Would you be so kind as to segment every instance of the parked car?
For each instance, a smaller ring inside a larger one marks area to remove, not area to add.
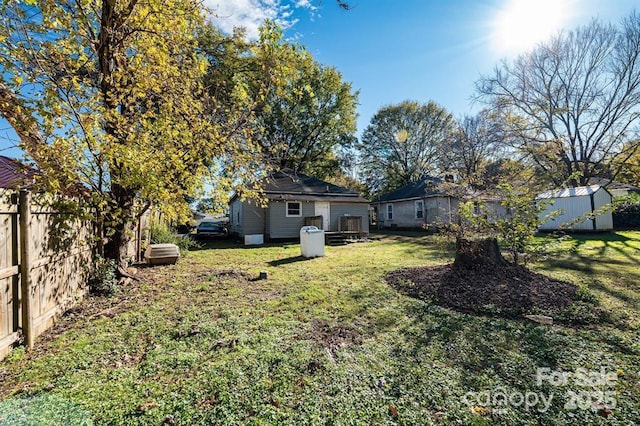
[[[198,224],[196,231],[196,237],[201,238],[225,238],[228,234],[227,228],[225,227],[224,223],[211,221],[203,221]]]

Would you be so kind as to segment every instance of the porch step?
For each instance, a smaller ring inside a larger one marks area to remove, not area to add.
[[[339,234],[334,234],[332,235],[325,235],[325,241],[327,245],[335,246],[342,245],[346,245],[347,243],[347,238],[345,235]]]
[[[357,238],[358,234],[357,232],[326,232],[325,235],[325,244],[333,246],[342,245],[346,245],[351,238]]]

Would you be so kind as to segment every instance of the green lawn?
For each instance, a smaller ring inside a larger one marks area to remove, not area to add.
[[[640,422],[640,232],[622,232],[564,240],[563,250],[534,266],[536,270],[586,286],[609,313],[610,322],[588,327],[543,326],[530,322],[458,313],[402,295],[385,283],[384,274],[397,268],[441,264],[452,260],[451,248],[440,237],[423,235],[385,236],[376,241],[327,248],[326,257],[302,261],[298,244],[288,244],[249,248],[227,244],[214,244],[188,254],[175,266],[141,270],[146,282],[130,285],[111,300],[89,299],[85,309],[63,319],[55,332],[39,341],[38,348],[28,355],[18,348],[0,366],[0,424],[8,423],[12,414],[28,411],[41,425],[43,419],[57,419],[53,424],[405,424],[636,424]],[[553,385],[549,380],[535,381],[538,367],[550,375],[563,372],[571,375],[564,384]],[[580,378],[608,372],[608,382],[588,387]],[[591,404],[591,398],[600,398],[612,408],[611,413]],[[267,281],[250,281],[264,269],[270,274]],[[526,397],[531,405],[528,409],[519,397]]]

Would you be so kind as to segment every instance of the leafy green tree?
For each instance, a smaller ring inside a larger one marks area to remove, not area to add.
[[[121,272],[126,264],[126,250],[133,220],[152,204],[171,217],[187,212],[185,195],[193,194],[202,183],[202,177],[208,173],[211,159],[227,151],[227,141],[219,137],[222,123],[213,122],[205,114],[205,99],[202,82],[207,66],[206,60],[197,53],[196,34],[205,22],[200,2],[193,0],[127,0],[123,1],[103,0],[34,0],[27,2],[3,2],[0,12],[0,112],[20,136],[20,145],[41,170],[48,190],[80,189],[89,194],[85,199],[96,211],[101,236],[107,237],[106,256],[116,260]]]
[[[626,196],[614,198],[612,208],[613,221],[617,229],[640,229],[640,194],[636,193],[631,193]]]
[[[413,101],[405,101],[399,104],[382,107],[374,116],[362,135],[361,141],[357,145],[360,162],[360,174],[372,194],[377,194],[395,189],[437,171],[439,160],[443,150],[454,138],[456,131],[456,122],[451,114],[433,101],[423,104]]]
[[[284,40],[282,31],[275,23],[267,21],[261,29],[259,39],[254,42],[246,42],[241,31],[231,36],[225,36],[210,28],[201,39],[201,44],[211,61],[218,59],[207,78],[208,87],[212,95],[236,106],[235,111],[243,111],[244,130],[251,133],[252,146],[247,146],[248,151],[257,149],[262,155],[263,164],[274,169],[290,168],[320,177],[328,177],[339,171],[339,160],[336,154],[336,149],[350,146],[355,141],[357,95],[349,83],[344,82],[340,73],[334,68],[319,64],[302,46]],[[221,114],[229,114],[224,109]]]
[[[269,162],[279,168],[289,168],[323,177],[329,176],[340,168],[334,150],[339,147],[349,146],[355,139],[357,94],[353,92],[350,84],[342,81],[342,76],[335,68],[324,66],[315,61],[301,46],[284,41],[281,30],[268,21],[262,29],[260,38],[254,50],[257,74],[249,84],[254,83],[254,93],[266,89],[265,99],[258,102],[256,114],[260,128],[265,129],[259,142]]]
[[[567,182],[586,185],[590,177],[607,174],[615,178],[620,166],[636,151],[623,149],[625,143],[636,138],[640,123],[638,108],[640,101],[640,15],[634,11],[617,26],[608,25],[597,21],[571,31],[562,32],[511,62],[503,61],[491,75],[484,76],[477,83],[478,98],[489,103],[502,114],[504,122],[509,128],[515,147],[534,161],[541,172],[548,176],[557,185]]]
[[[640,186],[640,138],[626,143],[622,152],[633,152],[633,154],[627,158],[618,165],[620,171],[616,179],[618,181],[636,186]]]

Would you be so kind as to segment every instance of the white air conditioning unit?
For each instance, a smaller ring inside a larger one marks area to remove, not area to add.
[[[148,246],[145,252],[145,258],[148,264],[153,265],[171,264],[175,264],[180,256],[180,252],[178,246],[174,244],[164,243],[166,244],[152,244]]]
[[[249,235],[245,235],[244,240],[244,244],[247,245],[262,245],[264,242],[264,235],[262,234],[251,234]]]

